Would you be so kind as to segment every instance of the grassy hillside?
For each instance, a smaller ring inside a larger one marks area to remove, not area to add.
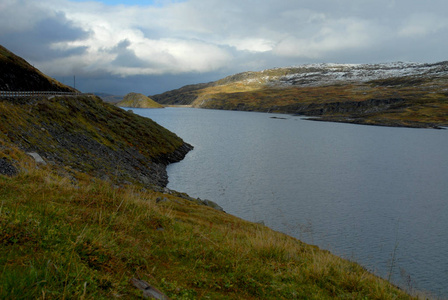
[[[108,299],[112,298],[139,299],[143,293],[131,283],[132,278],[140,278],[172,299],[332,299],[336,298],[361,299],[412,299],[408,295],[381,279],[372,275],[360,266],[261,225],[247,222],[222,212],[188,201],[179,193],[168,193],[126,185],[118,187],[106,181],[94,180],[86,175],[75,183],[68,178],[60,175],[50,166],[38,166],[19,149],[3,145],[0,152],[19,161],[20,173],[15,177],[0,176],[0,299]]]
[[[379,65],[355,67],[324,67],[281,68],[257,72],[248,72],[234,75],[204,86],[191,87],[186,96],[182,89],[155,96],[156,101],[165,104],[175,104],[181,99],[183,104],[189,104],[201,108],[287,113],[311,116],[318,116],[320,120],[391,126],[432,127],[448,126],[448,81],[447,62],[437,64],[408,67],[404,66],[404,71],[395,66]],[[378,72],[386,73],[379,76]],[[364,77],[357,75],[361,72]]]
[[[0,45],[0,91],[51,91],[74,92],[78,91],[59,82],[44,74],[20,57],[11,52],[7,49]]]
[[[28,152],[37,152],[49,163],[59,166],[66,172],[80,171],[99,178],[108,179],[117,182],[129,182],[147,185],[164,185],[168,182],[165,167],[168,163],[180,160],[192,148],[173,133],[160,126],[151,120],[125,111],[112,105],[105,103],[95,96],[67,96],[63,97],[52,97],[0,98],[0,139],[13,143],[17,145]]]
[[[103,102],[95,96],[78,96],[50,97],[0,98],[0,299],[139,299],[145,291],[157,289],[172,299],[411,299],[409,295],[370,273],[358,265],[261,225],[247,222],[205,205],[204,201],[191,198],[185,194],[163,188],[166,183],[166,164],[182,159],[191,147],[175,135],[152,121]],[[152,286],[143,292],[134,285],[137,278]],[[12,78],[18,74],[0,73],[0,78]],[[30,154],[42,156],[44,163],[38,163]],[[24,63],[14,58],[16,64]]]
[[[150,98],[142,94],[136,93],[130,93],[125,96],[123,100],[115,104],[120,107],[137,108],[163,108],[164,106],[156,102]]]

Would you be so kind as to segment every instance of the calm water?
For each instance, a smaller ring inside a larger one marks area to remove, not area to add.
[[[307,121],[294,116],[258,113],[209,110],[186,108],[167,108],[163,109],[134,109],[135,113],[148,117],[174,132],[195,147],[182,162],[168,166],[169,188],[188,193],[192,196],[215,201],[229,213],[251,221],[264,221],[267,226],[329,250],[338,255],[359,262],[369,270],[385,278],[391,277],[392,281],[406,289],[428,291],[439,297],[448,298],[448,130],[438,130],[378,127]],[[286,119],[272,119],[273,115]]]

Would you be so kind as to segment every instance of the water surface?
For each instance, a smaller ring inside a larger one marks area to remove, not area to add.
[[[293,116],[261,113],[209,110],[186,108],[167,108],[162,109],[134,109],[135,113],[148,117],[174,132],[196,148],[184,160],[168,167],[169,188],[187,193],[191,196],[215,201],[229,213],[251,221],[264,221],[267,226],[328,250],[335,254],[358,262],[371,271],[409,290],[424,290],[448,299],[448,155],[448,130],[395,128],[308,121]]]

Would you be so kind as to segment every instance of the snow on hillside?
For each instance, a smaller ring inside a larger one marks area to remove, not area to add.
[[[373,80],[397,77],[410,76],[418,77],[437,76],[448,76],[448,62],[437,63],[433,64],[416,63],[394,62],[396,63],[374,64],[312,64],[289,68],[285,68],[290,74],[283,76],[274,76],[269,78],[270,85],[301,85],[314,86],[328,84],[332,84],[340,82],[365,82]]]

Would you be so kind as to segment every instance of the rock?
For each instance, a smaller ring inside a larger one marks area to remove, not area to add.
[[[10,163],[5,159],[7,158],[2,158],[4,159],[0,159],[0,174],[10,176],[14,176],[18,174],[18,170]]]
[[[217,210],[225,212],[224,211],[224,209],[214,202],[210,200],[204,199],[206,200],[202,200],[203,204],[209,207],[213,208]]]
[[[30,153],[26,153],[35,159],[36,163],[40,163],[44,165],[46,165],[47,164],[39,154],[35,152],[28,152]]]
[[[144,298],[157,299],[165,300],[169,299],[168,297],[159,290],[151,286],[146,282],[142,280],[135,278],[131,278],[131,283],[138,289],[143,291],[143,296]]]
[[[157,197],[156,199],[156,203],[160,203],[169,202],[169,199],[165,197],[161,198],[163,197]]]

